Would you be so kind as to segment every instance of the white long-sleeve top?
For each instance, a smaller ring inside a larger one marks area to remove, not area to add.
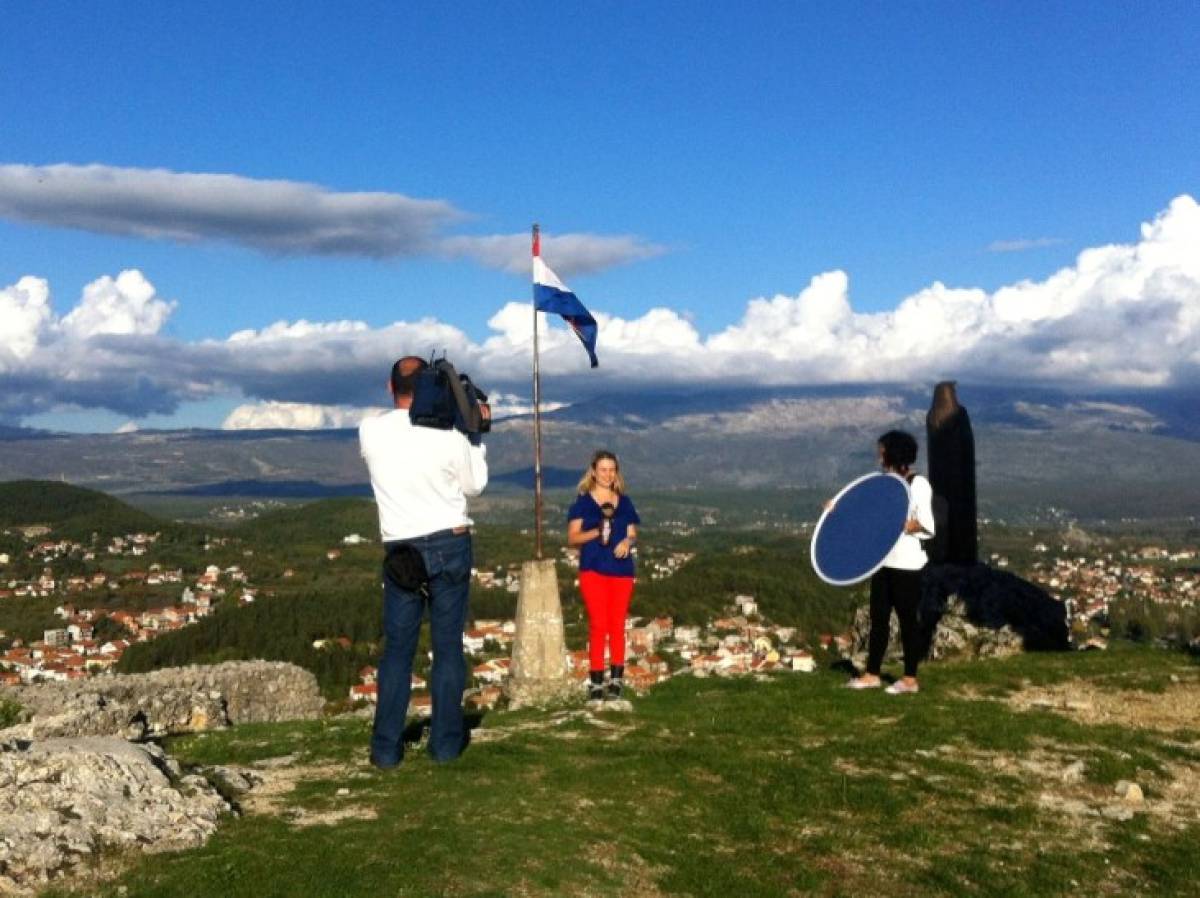
[[[448,529],[472,525],[467,513],[467,498],[479,495],[487,485],[488,475],[485,446],[473,447],[461,432],[411,425],[408,409],[395,409],[380,416],[363,420],[359,429],[361,453],[366,462],[378,508],[381,536],[384,541],[409,539]]]
[[[935,533],[935,524],[932,506],[933,491],[929,481],[921,475],[914,475],[910,483],[910,502],[908,519],[917,521],[925,532],[917,534],[903,533],[883,562],[883,566],[903,570],[920,570],[926,565],[928,558],[921,544],[922,540],[930,538]]]

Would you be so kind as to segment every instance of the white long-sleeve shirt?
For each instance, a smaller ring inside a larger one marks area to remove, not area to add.
[[[908,518],[917,521],[925,532],[917,534],[903,533],[883,562],[883,566],[903,570],[920,570],[926,565],[928,558],[921,544],[922,540],[930,538],[935,532],[935,526],[932,504],[933,491],[929,481],[921,475],[915,475],[909,485],[910,491],[910,504]]]
[[[467,498],[479,495],[487,485],[488,475],[485,446],[473,447],[461,432],[411,425],[408,409],[395,409],[380,416],[363,420],[359,429],[361,453],[366,462],[378,508],[381,536],[384,541],[409,539],[448,529],[472,525],[467,513]]]

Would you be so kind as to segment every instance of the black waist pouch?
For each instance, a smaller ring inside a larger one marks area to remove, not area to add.
[[[406,591],[417,592],[428,595],[429,577],[423,557],[417,548],[407,543],[401,543],[388,550],[383,565],[385,576],[395,586]]]

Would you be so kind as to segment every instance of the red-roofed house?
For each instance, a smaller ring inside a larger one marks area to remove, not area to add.
[[[432,710],[432,696],[426,693],[412,696],[410,700],[409,710],[409,714],[421,717],[427,717],[431,716]]]
[[[349,691],[349,698],[353,701],[362,701],[377,702],[378,698],[378,684],[374,682],[369,683],[351,685]]]

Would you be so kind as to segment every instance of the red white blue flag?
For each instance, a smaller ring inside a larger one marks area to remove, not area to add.
[[[540,236],[535,235],[533,241],[533,294],[536,311],[559,314],[573,330],[588,353],[592,368],[599,366],[595,350],[597,335],[597,323],[575,294],[571,292],[545,263],[540,256]]]

